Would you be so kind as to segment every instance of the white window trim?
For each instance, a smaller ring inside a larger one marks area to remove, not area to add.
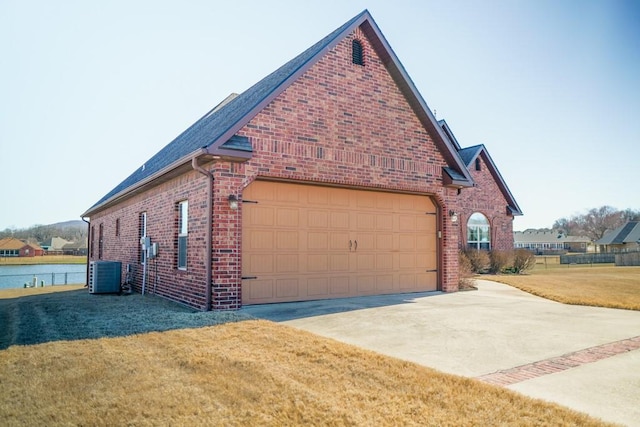
[[[188,223],[189,219],[188,210],[188,200],[183,200],[178,203],[178,240],[177,267],[179,270],[186,271],[188,264]],[[181,240],[184,246],[182,249],[184,250],[184,264],[181,264]]]

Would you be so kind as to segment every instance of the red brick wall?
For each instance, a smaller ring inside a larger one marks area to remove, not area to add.
[[[449,200],[456,192],[442,186],[442,168],[446,163],[441,153],[437,150],[429,133],[425,130],[364,35],[358,30],[341,42],[265,108],[238,133],[251,139],[255,157],[238,168],[245,177],[236,189],[236,194],[258,177],[274,178],[379,189],[418,192],[433,195],[436,202],[445,212]],[[443,260],[440,270],[442,289],[448,291],[457,290],[457,262],[458,234],[449,234],[450,223],[444,222],[441,256]],[[351,47],[354,36],[362,42],[365,54],[365,66],[354,65],[351,61]]]
[[[134,288],[140,293],[142,286],[143,266],[140,262],[139,227],[140,212],[147,212],[147,234],[153,242],[158,242],[159,246],[158,258],[148,261],[147,265],[148,273],[146,285],[146,293],[153,293],[154,287],[159,295],[202,309],[206,309],[206,296],[204,284],[206,280],[205,260],[206,224],[206,203],[208,178],[198,172],[192,171],[103,211],[91,218],[91,224],[95,235],[92,241],[95,246],[91,259],[98,260],[98,236],[100,224],[103,224],[103,260],[114,260],[123,262],[122,280],[125,280],[126,264],[134,265],[135,281]],[[177,270],[178,201],[189,200],[188,212],[189,216],[187,252],[187,271]],[[119,220],[119,235],[116,236],[116,220]]]
[[[456,203],[459,214],[458,226],[461,248],[466,247],[467,237],[467,229],[466,225],[469,218],[474,212],[479,212],[486,216],[490,223],[491,241],[491,248],[498,250],[513,250],[513,216],[507,215],[507,207],[508,203],[490,172],[488,168],[484,154],[480,154],[480,171],[476,170],[474,164],[470,169],[470,173],[476,184],[473,188],[462,189]]]
[[[241,197],[243,189],[257,178],[274,178],[305,182],[317,182],[365,188],[414,192],[432,196],[442,213],[438,226],[442,233],[439,250],[441,287],[445,291],[456,291],[458,281],[458,252],[464,215],[456,225],[449,220],[448,209],[480,210],[487,215],[501,233],[493,239],[502,246],[508,244],[502,233],[504,222],[511,233],[511,221],[504,216],[506,201],[496,202],[495,184],[484,180],[482,173],[478,176],[479,187],[465,190],[458,196],[456,190],[443,187],[441,175],[446,162],[389,75],[364,35],[358,29],[327,54],[237,133],[250,138],[254,151],[253,159],[243,164],[217,163],[205,166],[214,174],[213,200],[212,291],[214,309],[237,309],[241,303],[242,206],[236,211],[230,210],[227,198],[231,193]],[[97,234],[101,223],[104,231],[103,259],[131,263],[137,267],[135,287],[140,291],[142,270],[139,260],[139,214],[146,210],[148,217],[147,234],[160,245],[159,257],[149,262],[148,291],[153,291],[157,279],[157,293],[200,309],[206,308],[205,264],[207,190],[208,178],[194,170],[182,175],[91,217],[91,224]],[[188,271],[177,270],[177,202],[189,200]],[[351,41],[355,36],[363,43],[365,66],[351,64]],[[120,224],[120,235],[115,237],[116,218]],[[93,260],[99,255],[94,247]]]

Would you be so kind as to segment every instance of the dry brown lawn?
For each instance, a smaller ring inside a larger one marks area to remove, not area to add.
[[[394,359],[275,323],[247,318],[243,313],[210,313],[195,312],[153,296],[90,295],[79,286],[0,290],[0,425],[428,425],[581,425],[606,425],[585,415],[474,380],[441,373],[415,364]]]
[[[640,267],[626,267],[610,265],[598,266],[550,265],[537,265],[529,274],[519,275],[484,275],[480,277],[507,284],[536,295],[563,303],[635,310],[640,310]]]
[[[449,375],[264,320],[249,320],[202,328],[156,332],[117,338],[51,342],[30,346],[12,346],[0,352],[0,425],[379,425],[459,426],[463,425],[562,426],[590,426],[607,425],[585,415],[473,380]]]
[[[61,255],[44,255],[46,256],[26,257],[4,257],[0,258],[0,265],[22,265],[45,264],[84,264],[87,260],[87,256]]]

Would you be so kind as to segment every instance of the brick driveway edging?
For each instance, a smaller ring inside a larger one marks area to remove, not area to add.
[[[584,364],[591,363],[630,351],[640,349],[640,336],[635,337],[585,349],[563,355],[524,365],[476,377],[477,379],[486,383],[503,386],[507,386],[513,384],[546,375],[567,370]]]

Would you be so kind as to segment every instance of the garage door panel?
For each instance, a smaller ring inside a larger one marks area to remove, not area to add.
[[[330,236],[328,232],[309,232],[307,236],[307,248],[312,251],[318,250],[322,250],[326,252],[329,248],[329,242]]]
[[[386,292],[394,290],[394,276],[390,274],[388,275],[376,275],[375,282],[376,280],[375,290],[379,292]]]
[[[307,200],[310,205],[316,205],[325,206],[329,205],[329,189],[327,188],[319,187],[307,193]]]
[[[388,231],[393,230],[394,224],[394,216],[390,214],[377,214],[376,217],[376,230],[381,231]]]
[[[375,254],[372,253],[368,254],[356,254],[357,270],[360,271],[371,271],[375,269]]]
[[[393,250],[394,246],[394,237],[393,233],[376,233],[375,238],[376,243],[374,248],[378,251],[387,251],[389,252]]]
[[[279,227],[295,228],[299,227],[299,210],[292,208],[278,208],[275,214],[276,216],[276,225]]]
[[[348,232],[344,231],[342,232],[330,232],[330,249],[333,253],[333,251],[349,251],[349,245],[350,237]]]
[[[436,215],[423,215],[425,216],[417,217],[415,226],[415,230],[421,232],[426,232],[430,230],[436,230]]]
[[[394,268],[394,263],[393,261],[394,257],[392,253],[386,253],[382,254],[376,254],[376,258],[375,271],[392,271]]]
[[[298,241],[299,233],[296,231],[276,231],[276,242],[275,249],[280,250],[297,250],[299,247]]]
[[[355,237],[353,243],[353,250],[357,252],[367,251],[375,249],[376,245],[375,246],[376,238],[376,234],[372,232],[368,233],[358,233]]]
[[[298,264],[299,266],[299,254],[275,254],[275,263],[276,269],[275,273],[281,274],[284,273],[298,273],[299,271]]]
[[[330,198],[329,196],[331,206],[344,207],[350,207],[350,202],[349,191],[345,189],[332,189],[330,192]]]
[[[292,184],[282,184],[276,186],[275,196],[275,200],[278,202],[290,204],[298,204],[300,201],[300,193],[306,190],[303,186]]]
[[[256,226],[273,226],[275,223],[274,219],[275,217],[275,207],[258,206],[256,208],[251,210],[249,214],[251,223]]]
[[[246,293],[250,298],[250,300],[259,301],[267,301],[271,300],[275,297],[274,288],[274,280],[252,280],[250,281],[244,281],[243,286],[243,294]]]
[[[436,245],[436,217],[425,213],[435,211],[435,206],[428,197],[411,195],[260,181],[251,184],[243,193],[243,199],[255,202],[243,204],[243,241],[242,276],[247,277],[242,284],[243,304],[258,304],[262,303],[429,290],[437,288],[437,273],[426,273],[437,268]]]
[[[349,257],[342,254],[329,254],[330,262],[330,268],[332,272],[347,272],[350,270],[349,263]]]
[[[309,210],[307,213],[307,227],[314,229],[327,229],[329,226],[329,212],[325,210]]]
[[[275,273],[274,264],[274,254],[250,254],[245,257],[246,267],[245,269],[243,264],[243,270],[247,271],[251,271],[253,275],[258,274],[262,275]]]
[[[359,230],[371,230],[375,229],[375,214],[371,213],[365,213],[357,213],[356,218],[356,228]]]
[[[357,193],[356,198],[356,208],[376,208],[376,197],[377,193],[373,192],[366,191],[362,191]]]
[[[267,230],[256,230],[250,234],[250,238],[248,240],[248,249],[253,250],[269,250],[273,248],[274,236],[274,232]]]
[[[350,295],[350,276],[339,276],[335,277],[330,277],[330,291],[331,295],[342,296],[346,296]]]
[[[341,229],[348,230],[350,227],[350,215],[348,211],[335,211],[330,213],[330,227],[333,229]]]
[[[307,271],[315,273],[320,272],[329,272],[329,254],[309,254],[307,257]]]
[[[280,279],[276,280],[276,297],[279,298],[287,298],[285,299],[294,298],[300,296],[299,290],[300,288],[299,280],[295,278],[287,278],[285,279]]]
[[[403,290],[407,290],[416,289],[417,285],[416,274],[410,273],[412,274],[399,274],[399,288]]]
[[[362,294],[370,295],[374,293],[376,284],[376,280],[375,276],[371,275],[365,275],[356,277],[357,289],[357,293]]]
[[[329,277],[315,277],[307,279],[307,295],[311,297],[330,296]]]
[[[417,267],[416,262],[416,255],[413,253],[401,253],[403,254],[399,254],[399,265],[400,269],[413,269]]]
[[[434,272],[430,272],[428,273],[422,273],[417,275],[417,281],[419,289],[430,290],[437,290],[437,274]]]

